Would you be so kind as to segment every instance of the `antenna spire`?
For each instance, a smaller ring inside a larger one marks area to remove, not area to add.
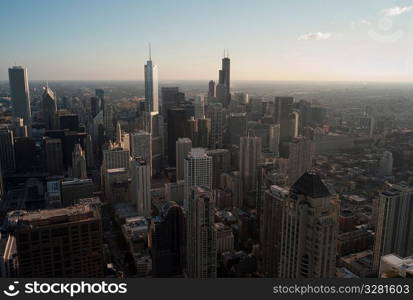
[[[149,43],[149,59],[151,62],[151,43]]]

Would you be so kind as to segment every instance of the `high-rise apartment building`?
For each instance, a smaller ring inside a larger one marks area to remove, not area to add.
[[[381,257],[388,254],[395,254],[401,257],[407,257],[413,255],[413,225],[412,221],[413,209],[413,187],[402,184],[390,184],[388,189],[379,194],[374,250],[373,271],[378,271]]]
[[[184,205],[185,209],[188,209],[188,205],[191,200],[190,196],[191,188],[198,186],[204,186],[212,189],[212,157],[208,156],[204,148],[192,148],[190,154],[185,158],[184,165],[184,179],[185,183],[184,196]]]
[[[339,205],[337,195],[332,195],[329,190],[321,179],[318,174],[306,172],[291,187],[288,198],[284,202],[282,216],[281,247],[281,252],[279,268],[279,277],[284,278],[330,278],[335,277],[336,267],[336,247]]]

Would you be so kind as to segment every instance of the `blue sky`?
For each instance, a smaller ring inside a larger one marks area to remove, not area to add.
[[[224,47],[229,49],[232,65],[232,78],[242,80],[339,80],[362,81],[413,81],[413,1],[355,0],[300,0],[279,1],[271,0],[174,1],[100,0],[15,0],[0,2],[0,80],[7,80],[7,68],[15,63],[28,67],[30,79],[43,80],[57,80],[76,79],[85,80],[100,79],[139,80],[143,78],[143,65],[147,57],[147,44],[151,42],[154,62],[159,66],[159,80],[173,80],[188,79],[203,80],[216,79]]]

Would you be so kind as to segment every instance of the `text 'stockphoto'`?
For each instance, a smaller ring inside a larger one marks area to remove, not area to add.
[[[172,0],[0,0],[0,295],[6,299],[46,298],[71,299],[85,298],[160,299],[272,299],[276,297],[381,298],[412,298],[413,286],[413,0],[320,1],[283,0]]]

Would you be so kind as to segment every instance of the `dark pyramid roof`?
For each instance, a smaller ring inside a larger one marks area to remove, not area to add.
[[[328,189],[322,181],[319,175],[313,172],[306,172],[292,185],[291,190],[296,193],[301,194],[315,198],[325,197],[331,195]]]

